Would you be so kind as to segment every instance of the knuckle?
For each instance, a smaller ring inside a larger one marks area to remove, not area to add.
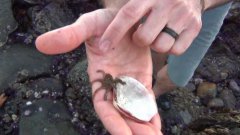
[[[187,2],[183,1],[182,1],[180,2],[179,3],[179,4],[182,10],[186,12],[186,10],[187,12],[189,8],[188,7]]]
[[[193,22],[194,26],[193,24],[194,28],[194,32],[196,33],[199,33],[200,29],[201,31],[202,26],[202,22],[200,20],[196,19],[194,19],[194,24]]]
[[[180,0],[176,0],[176,4],[179,10],[180,9],[183,11],[187,11],[188,7],[187,4],[187,2]]]
[[[138,40],[141,44],[146,45],[150,45],[152,41],[150,37],[151,36],[146,36],[146,34],[142,32],[138,32],[136,35],[136,40]]]

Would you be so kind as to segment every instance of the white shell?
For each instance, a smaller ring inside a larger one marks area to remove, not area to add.
[[[150,94],[148,89],[141,83],[135,79],[131,77],[125,76],[123,76],[118,78],[127,84],[123,85],[119,83],[118,83],[116,87],[116,90],[114,90],[115,94],[115,98],[113,102],[116,107],[116,108],[120,109],[119,108],[131,116],[140,121],[146,122],[150,121],[153,117],[154,115],[158,113],[157,107],[155,99],[152,94]]]

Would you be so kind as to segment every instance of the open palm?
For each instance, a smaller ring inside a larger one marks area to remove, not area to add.
[[[44,53],[49,54],[56,54],[68,52],[78,47],[81,43],[86,41],[86,47],[88,62],[88,73],[91,81],[101,78],[103,76],[95,71],[100,69],[116,77],[121,75],[125,75],[130,76],[138,80],[144,84],[150,91],[152,94],[152,63],[150,51],[150,47],[141,47],[133,43],[131,39],[134,28],[126,34],[122,40],[116,45],[110,45],[107,49],[99,46],[99,41],[104,31],[114,18],[116,12],[112,10],[108,9],[100,9],[83,15],[74,23],[68,26],[49,32],[38,37],[36,43],[38,50]],[[139,123],[125,117],[120,114],[114,107],[111,100],[103,101],[104,90],[97,92],[93,100],[94,106],[96,111],[104,125],[111,134],[116,135],[128,135],[132,134],[141,135],[151,135],[161,134],[160,131],[161,126],[160,122],[160,118],[158,114],[149,122],[143,123]],[[93,93],[100,86],[97,84],[92,86]],[[110,99],[112,97],[109,95]]]

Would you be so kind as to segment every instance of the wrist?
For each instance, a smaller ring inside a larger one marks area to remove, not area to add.
[[[114,9],[118,9],[118,10],[130,0],[110,0],[112,1],[108,0],[102,0],[104,7]]]
[[[214,8],[222,5],[233,1],[234,0],[203,0],[205,5],[204,6],[204,11],[206,11],[206,10]]]
[[[205,0],[200,0],[201,10],[202,14],[205,10],[206,6]]]

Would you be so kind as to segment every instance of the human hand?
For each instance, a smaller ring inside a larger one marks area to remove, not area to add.
[[[145,46],[151,46],[151,48],[160,53],[170,53],[175,55],[179,55],[186,51],[186,50],[198,34],[200,30],[202,25],[201,18],[202,7],[201,6],[201,0],[140,0],[129,0],[119,11],[114,19],[108,27],[104,33],[100,41],[100,45],[105,47],[109,49],[114,46],[117,46],[119,42],[124,36],[139,20],[145,16],[147,16],[146,20],[143,24],[139,25],[138,29],[133,33],[132,38],[134,42],[138,45]],[[176,32],[179,36],[176,40],[168,34],[162,31],[164,27],[170,28]]]
[[[116,77],[120,75],[125,75],[133,77],[143,83],[150,91],[153,94],[151,86],[152,84],[152,64],[150,51],[149,47],[141,47],[136,45],[132,42],[131,37],[133,29],[129,30],[125,36],[120,40],[117,46],[115,46],[108,50],[105,50],[99,46],[99,41],[102,35],[102,34],[113,19],[117,12],[107,9],[102,9],[89,13],[85,14],[79,18],[76,22],[70,25],[44,34],[37,38],[36,43],[38,50],[44,53],[49,54],[55,54],[64,53],[72,50],[78,47],[82,42],[86,41],[86,47],[88,62],[88,72],[91,82],[102,77],[100,73],[99,75],[96,71],[100,69]],[[152,135],[161,134],[161,126],[159,114],[155,115],[150,122],[143,123],[139,123],[127,118],[127,117],[121,115],[114,107],[111,100],[104,101],[103,96],[105,91],[103,90],[96,93],[93,100],[95,110],[106,128],[111,134],[116,135],[128,135],[132,134],[139,135]],[[92,86],[93,94],[99,86],[97,84]],[[112,100],[112,94],[108,96]],[[113,35],[117,35],[116,33]]]

